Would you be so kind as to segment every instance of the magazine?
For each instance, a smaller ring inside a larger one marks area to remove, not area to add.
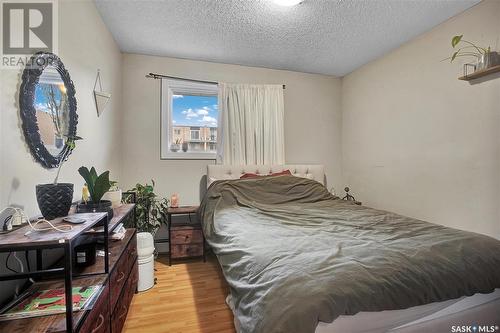
[[[18,319],[30,317],[42,316],[65,313],[66,309],[65,295],[64,288],[51,289],[47,290],[38,290],[31,287],[26,293],[19,303],[15,305],[0,315],[0,321]],[[73,311],[77,311],[86,309],[88,305],[93,303],[93,299],[98,295],[101,285],[92,285],[94,286],[76,287],[72,287]]]

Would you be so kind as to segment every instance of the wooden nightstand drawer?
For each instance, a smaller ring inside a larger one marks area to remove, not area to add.
[[[184,244],[201,243],[203,242],[203,238],[202,231],[199,229],[172,229],[171,232],[171,240],[172,244]]]
[[[170,207],[166,210],[168,233],[168,239],[162,240],[163,241],[168,240],[169,246],[169,266],[173,259],[188,258],[195,258],[202,257],[205,262],[204,243],[204,237],[201,224],[197,216],[198,206],[184,206],[175,208]],[[174,216],[184,216],[184,218],[175,221],[171,218]]]
[[[176,245],[172,244],[171,247],[171,258],[178,258],[195,257],[202,256],[203,254],[203,242],[198,244],[180,245],[176,244]]]

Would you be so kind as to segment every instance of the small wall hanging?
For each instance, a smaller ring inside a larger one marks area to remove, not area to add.
[[[97,73],[97,75],[94,86],[94,91],[93,89],[95,103],[98,117],[103,113],[111,97],[111,94],[102,91],[102,87],[100,77],[100,71],[98,68]],[[99,90],[96,90],[97,84],[98,82],[99,84]]]

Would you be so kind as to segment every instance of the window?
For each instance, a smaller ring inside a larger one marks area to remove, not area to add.
[[[161,144],[161,159],[215,159],[217,147],[217,129],[218,109],[217,84],[203,83],[180,80],[162,80]]]
[[[215,142],[216,142],[217,138],[217,128],[211,127],[210,130],[210,141]]]
[[[200,128],[198,127],[190,127],[191,139],[193,141],[197,140],[196,141],[200,140]]]

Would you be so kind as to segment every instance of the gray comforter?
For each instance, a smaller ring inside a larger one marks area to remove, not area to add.
[[[215,182],[208,190],[200,208],[200,212],[207,241],[216,254],[230,288],[242,333],[313,333],[318,321],[330,322],[341,315],[353,315],[361,311],[375,311],[399,309],[481,293],[489,293],[500,286],[500,242],[490,237],[440,226],[387,212],[356,205],[334,198],[322,185],[314,181],[290,176],[271,177]]]

